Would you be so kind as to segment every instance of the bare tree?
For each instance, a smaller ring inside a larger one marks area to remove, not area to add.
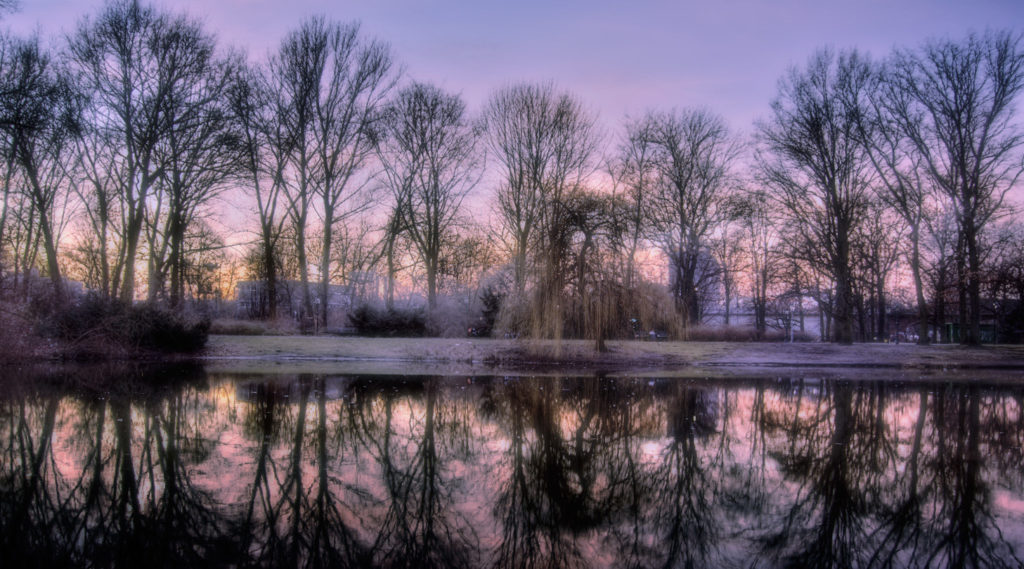
[[[384,112],[383,127],[385,138],[379,153],[387,183],[395,197],[402,226],[415,246],[426,272],[428,304],[432,311],[436,306],[437,281],[446,239],[455,226],[462,202],[479,180],[480,159],[476,149],[478,134],[466,117],[465,104],[458,95],[450,95],[431,85],[415,83],[401,91]]]
[[[922,261],[924,276],[931,289],[933,326],[936,332],[935,337],[936,342],[953,342],[954,338],[946,327],[946,321],[949,308],[954,302],[950,295],[956,293],[956,255],[960,243],[956,217],[951,205],[942,200],[926,216],[926,231],[922,246]]]
[[[374,233],[375,228],[369,219],[362,217],[355,223],[344,223],[333,233],[332,260],[333,265],[332,280],[344,283],[349,297],[355,302],[365,301],[369,297],[377,297],[376,280],[371,272],[382,257],[382,242]]]
[[[654,134],[654,123],[646,117],[644,119],[628,121],[625,128],[625,136],[619,147],[617,160],[610,169],[617,187],[621,185],[627,198],[624,204],[626,208],[625,219],[628,224],[626,236],[628,250],[626,276],[626,288],[631,289],[638,281],[636,257],[642,241],[648,234],[647,222],[650,216],[650,201],[657,183],[658,165]]]
[[[767,330],[767,311],[770,290],[779,278],[780,266],[778,255],[778,246],[779,234],[775,212],[771,208],[771,202],[763,190],[754,190],[746,193],[738,205],[737,212],[746,244],[743,248],[747,255],[748,279],[751,289],[751,301],[754,314],[754,326],[759,339],[763,339]]]
[[[729,326],[731,322],[732,308],[738,285],[737,275],[744,271],[748,262],[742,221],[740,217],[743,213],[744,206],[739,203],[739,199],[735,198],[730,200],[728,217],[718,224],[718,228],[711,237],[709,248],[717,261],[719,266],[719,279],[723,292],[722,303],[724,308],[723,321],[724,325]]]
[[[68,176],[72,142],[77,130],[76,97],[65,75],[57,69],[49,54],[41,48],[38,37],[25,40],[3,38],[0,52],[0,131],[3,135],[4,152],[23,175],[34,224],[38,228],[46,258],[46,265],[57,303],[63,302],[65,294],[58,258],[57,221],[55,217],[55,207],[68,191]]]
[[[888,336],[887,321],[889,282],[901,254],[900,243],[904,238],[908,229],[903,216],[889,208],[885,202],[874,199],[868,202],[868,209],[863,222],[856,229],[853,239],[852,262],[859,273],[870,309],[863,311],[872,313],[874,317],[872,322],[861,321],[861,337],[865,340],[876,339],[883,342]]]
[[[116,253],[120,239],[121,202],[118,191],[120,185],[117,171],[111,168],[117,155],[115,143],[107,143],[113,138],[93,121],[88,119],[81,121],[80,135],[75,140],[75,164],[76,180],[72,187],[83,215],[79,223],[80,235],[76,248],[74,259],[84,273],[87,285],[107,299],[114,296],[114,277],[122,265],[122,260]]]
[[[332,234],[337,224],[346,218],[365,209],[369,203],[356,177],[373,150],[375,121],[380,107],[394,82],[390,50],[385,44],[361,39],[358,25],[329,22],[320,16],[307,20],[286,38],[268,66],[268,81],[274,112],[282,127],[274,143],[286,148],[287,166],[281,170],[289,216],[296,230],[296,247],[302,284],[303,316],[325,321],[331,260]],[[322,217],[324,237],[319,266],[321,303],[319,313],[314,315],[310,291],[306,239],[317,196]]]
[[[832,341],[848,345],[853,342],[853,312],[850,249],[852,232],[861,219],[872,179],[873,170],[861,140],[858,117],[862,110],[850,105],[863,103],[870,74],[870,65],[856,50],[837,55],[825,49],[812,56],[805,70],[793,69],[780,81],[779,94],[772,104],[772,118],[758,124],[759,138],[765,151],[758,156],[761,178],[791,217],[790,229],[800,241],[808,261],[815,264],[835,282],[835,296],[832,311],[834,323]]]
[[[629,251],[624,245],[624,234],[629,226],[625,212],[630,211],[619,197],[585,189],[575,189],[564,196],[562,207],[567,215],[563,230],[568,234],[564,240],[571,245],[558,272],[568,275],[568,302],[573,308],[570,321],[575,335],[595,340],[595,351],[607,352],[606,339],[624,331],[623,324],[639,303],[630,296],[633,291],[621,285],[626,280],[625,269],[630,263],[623,261]]]
[[[261,315],[272,320],[278,317],[278,282],[281,260],[277,253],[287,216],[281,213],[282,202],[281,195],[289,145],[283,133],[282,125],[271,112],[278,107],[271,102],[273,94],[266,85],[264,70],[258,67],[242,65],[229,88],[227,96],[239,136],[243,160],[244,181],[247,192],[255,199],[259,226],[258,235],[261,274],[265,283],[266,311]]]
[[[964,248],[960,271],[960,287],[969,302],[959,311],[969,317],[962,342],[973,345],[980,343],[980,330],[982,254],[979,239],[984,226],[997,215],[1009,190],[1014,186],[1024,170],[1021,149],[1024,145],[1024,135],[1014,120],[1014,103],[1024,88],[1024,52],[1019,34],[1010,32],[989,32],[980,36],[971,33],[964,41],[943,40],[926,43],[918,52],[898,51],[892,59],[890,81],[908,96],[894,107],[893,117],[920,157],[929,179],[953,204]]]
[[[9,235],[12,225],[13,216],[11,210],[14,190],[12,181],[15,175],[15,168],[13,162],[13,155],[6,151],[3,155],[3,199],[0,211],[0,294],[6,291],[6,278],[9,271],[8,266],[9,260],[12,256],[8,250]]]
[[[985,278],[986,295],[991,298],[997,327],[998,341],[1010,343],[1024,340],[1024,266],[1024,229],[1018,223],[1010,223],[1002,224],[995,233]]]
[[[173,47],[168,47],[165,57],[179,63],[181,71],[169,85],[163,112],[168,125],[166,137],[157,148],[158,159],[163,166],[157,190],[158,203],[164,202],[167,208],[161,217],[153,210],[149,220],[150,262],[149,297],[152,302],[160,294],[166,294],[172,308],[180,305],[184,298],[188,250],[185,241],[189,226],[196,221],[202,207],[210,202],[234,180],[242,164],[241,138],[235,127],[227,100],[228,87],[240,63],[235,59],[221,59],[215,55],[215,38],[204,32],[198,23],[181,18],[169,23],[169,32],[175,39]],[[171,287],[165,289],[169,277]]]
[[[562,338],[565,307],[565,276],[560,269],[571,244],[565,239],[573,233],[566,230],[570,222],[566,198],[568,193],[578,188],[590,173],[599,138],[593,117],[570,93],[558,93],[552,84],[533,85],[522,84],[502,89],[493,95],[484,111],[489,143],[494,155],[502,165],[503,182],[498,192],[498,212],[511,241],[514,262],[516,295],[521,303],[525,298],[527,272],[531,264],[536,268],[536,282],[530,303],[530,326],[535,337]]]
[[[361,38],[358,24],[338,25],[315,19],[307,24],[312,27],[322,26],[318,33],[327,35],[328,53],[320,95],[317,100],[313,132],[316,139],[317,180],[316,190],[320,198],[323,229],[323,243],[320,262],[320,319],[326,326],[328,314],[328,297],[335,226],[350,217],[366,210],[370,204],[370,197],[356,179],[367,159],[373,153],[376,136],[376,122],[382,106],[396,79],[389,47],[381,42]]]
[[[7,245],[11,252],[13,273],[16,285],[12,291],[23,299],[28,299],[34,288],[31,272],[37,265],[40,249],[40,240],[39,219],[35,212],[35,207],[28,192],[21,191],[25,184],[23,174],[15,164],[11,164],[11,191],[8,197],[8,217],[5,235]]]
[[[314,314],[309,282],[309,267],[307,257],[307,232],[316,185],[316,142],[314,134],[316,123],[316,110],[329,51],[329,40],[323,19],[312,19],[287,35],[276,54],[271,57],[268,65],[267,80],[273,116],[280,126],[279,135],[271,142],[279,145],[284,162],[278,171],[281,175],[282,193],[286,200],[288,216],[295,233],[294,250],[297,258],[301,284],[301,318],[313,318]]]
[[[892,72],[888,65],[877,65],[874,70],[868,94],[868,105],[863,107],[864,113],[855,115],[861,121],[859,131],[877,175],[876,193],[883,202],[900,217],[907,227],[910,248],[905,254],[909,262],[915,290],[919,327],[918,343],[925,346],[929,343],[928,325],[929,309],[925,294],[922,260],[922,241],[926,223],[927,204],[930,198],[930,192],[920,154],[900,126],[898,117],[906,111],[911,101],[911,94],[890,78]]]
[[[450,234],[443,244],[443,252],[439,269],[439,289],[452,293],[460,291],[477,291],[480,286],[480,279],[499,263],[499,256],[492,237],[484,233],[483,229],[467,222]]]
[[[135,293],[135,265],[147,216],[147,200],[165,174],[167,165],[160,160],[159,147],[166,142],[172,123],[166,113],[176,83],[194,72],[195,57],[182,57],[183,42],[191,41],[182,31],[194,25],[183,16],[175,17],[140,4],[137,0],[119,0],[107,4],[95,19],[84,18],[69,39],[69,59],[75,74],[73,79],[87,93],[86,119],[95,133],[86,139],[94,144],[80,146],[88,169],[89,184],[85,191],[97,191],[93,220],[100,225],[96,230],[106,237],[114,225],[119,233],[113,262],[105,261],[110,270],[110,294],[130,302]],[[108,216],[115,212],[121,216],[115,225]]]
[[[558,256],[550,239],[552,231],[558,232],[558,210],[552,206],[566,190],[577,186],[589,170],[597,139],[593,118],[571,94],[557,92],[553,84],[522,84],[506,87],[493,94],[483,111],[489,149],[502,167],[502,182],[497,194],[497,209],[505,229],[509,233],[514,264],[516,292],[521,296],[526,289],[529,254],[537,239],[543,244],[537,249]]]
[[[741,148],[738,142],[729,132],[722,118],[704,109],[686,109],[664,113],[649,113],[648,118],[657,154],[659,177],[655,192],[651,199],[651,221],[654,238],[669,259],[672,286],[677,308],[686,326],[699,323],[701,316],[701,280],[710,276],[706,262],[709,256],[710,234],[729,214],[725,199],[732,177],[732,168]]]
[[[404,221],[406,217],[401,213],[405,206],[400,200],[404,197],[401,193],[395,196],[396,200],[389,211],[383,234],[382,245],[382,254],[385,260],[386,276],[386,285],[385,300],[386,308],[390,311],[394,309],[394,304],[398,272],[404,267],[400,267],[400,258],[405,244],[408,240]]]

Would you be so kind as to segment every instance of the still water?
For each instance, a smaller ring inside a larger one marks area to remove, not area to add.
[[[32,374],[7,370],[0,391],[0,566],[217,567],[1019,567],[1024,559],[1024,388],[949,381],[912,383],[785,378],[694,380],[608,377],[461,377],[229,374],[184,367],[152,371],[99,368]]]

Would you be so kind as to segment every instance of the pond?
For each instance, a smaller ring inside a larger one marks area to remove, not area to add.
[[[0,566],[185,567],[778,567],[1018,567],[1024,555],[1024,386],[990,385],[975,381],[857,381],[804,377],[690,380],[646,377],[357,376],[326,374],[225,373],[184,366],[155,370],[90,368],[33,373],[8,370],[0,388]]]

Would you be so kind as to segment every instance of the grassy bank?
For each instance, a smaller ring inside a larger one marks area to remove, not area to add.
[[[671,369],[684,367],[705,369],[786,368],[859,368],[944,370],[971,369],[1024,370],[1024,346],[988,346],[972,349],[946,345],[922,347],[906,344],[858,344],[851,346],[809,343],[665,342],[617,341],[609,343],[610,352],[596,353],[591,342],[571,340],[562,342],[479,339],[360,338],[324,336],[225,336],[211,335],[204,356],[207,360],[233,359],[282,362],[323,361],[453,364],[466,367],[495,368],[554,368]]]

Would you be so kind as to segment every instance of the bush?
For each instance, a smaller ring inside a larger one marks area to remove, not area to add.
[[[426,314],[426,334],[432,337],[443,337],[448,338],[465,337],[469,329],[473,328],[475,322],[472,296],[439,295],[436,302],[436,306]]]
[[[66,343],[68,355],[79,357],[86,356],[121,354],[125,355],[140,351],[148,351],[168,353],[192,353],[204,348],[211,323],[207,318],[191,318],[148,304],[130,305],[117,301],[90,295],[78,302],[40,319],[40,333]]]
[[[481,293],[479,298],[481,306],[480,315],[478,319],[477,324],[472,330],[474,335],[484,337],[490,337],[495,327],[506,295],[499,292],[492,286],[487,286]]]
[[[0,300],[0,361],[16,361],[34,357],[44,352],[45,348],[45,342],[37,336],[32,334],[32,315],[25,305]]]
[[[426,329],[426,318],[424,312],[419,309],[399,309],[383,310],[364,303],[358,307],[349,315],[349,319],[360,335],[373,336],[421,337],[425,335]]]
[[[189,320],[171,312],[150,305],[132,306],[128,309],[126,322],[129,335],[124,338],[141,348],[174,353],[191,353],[201,350],[206,343],[211,321],[207,319]]]

